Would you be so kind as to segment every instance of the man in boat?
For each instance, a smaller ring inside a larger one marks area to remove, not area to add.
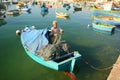
[[[57,59],[64,55],[68,53],[70,53],[70,46],[65,42],[60,42],[60,39],[59,41],[60,38],[59,37],[62,33],[63,35],[63,30],[62,29],[57,27],[57,21],[53,21],[53,25],[49,31],[48,30],[49,35],[50,39],[49,37],[49,43],[51,43],[45,46],[42,46],[38,51],[37,49],[36,55],[42,56],[44,60],[48,60],[53,59],[57,61],[56,59]]]
[[[50,43],[54,43],[56,38],[56,41],[60,35],[63,34],[63,29],[59,28],[58,29],[57,22],[58,21],[53,21],[53,25],[49,31],[50,33],[49,37],[50,35]]]

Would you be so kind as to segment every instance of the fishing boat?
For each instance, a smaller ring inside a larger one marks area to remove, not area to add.
[[[111,19],[109,18],[103,18],[91,17],[93,18],[93,22],[100,23],[108,24],[118,26],[120,26],[120,21],[116,18]]]
[[[115,28],[115,26],[107,24],[99,23],[97,23],[93,22],[92,25],[93,28],[99,30],[107,32],[113,32]]]
[[[71,19],[70,18],[69,16],[57,16],[56,14],[56,18],[67,20]]]
[[[69,10],[71,8],[69,4],[68,5],[67,4],[65,8],[67,9],[65,10]]]
[[[7,11],[8,16],[9,15],[14,15],[19,14],[19,10],[15,9],[17,10],[13,10]]]
[[[28,12],[32,9],[27,7],[23,7],[19,10],[24,11],[28,11]]]
[[[41,12],[48,12],[48,8],[46,7],[41,7]]]
[[[80,7],[74,6],[74,11],[82,11],[82,7]]]
[[[53,44],[49,44],[49,37],[50,39],[48,32],[49,29],[35,29],[31,27],[30,28],[26,27],[24,27],[26,28],[22,30],[21,35],[21,42],[25,50],[25,51],[30,58],[32,58],[32,59],[40,64],[45,66],[54,70],[61,71],[68,71],[72,73],[75,65],[76,60],[80,59],[81,57],[81,56],[78,51],[68,52],[65,51],[65,53],[61,53],[62,49],[63,51],[62,46],[60,49],[59,45],[65,44],[61,41],[59,43],[59,39],[57,43]],[[56,52],[56,48],[57,49],[59,48],[60,51]],[[60,53],[61,55],[58,54]]]
[[[73,7],[74,7],[74,11],[82,11],[82,7],[81,4],[74,4]]]
[[[108,32],[103,30],[95,29],[97,28],[92,28],[92,30],[96,32],[98,34],[100,34],[110,36],[114,34],[115,32],[115,30],[111,31],[113,32]]]
[[[69,14],[61,12],[56,11],[56,16],[66,17],[70,15]]]

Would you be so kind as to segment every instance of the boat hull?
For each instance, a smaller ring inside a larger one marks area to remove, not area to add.
[[[68,17],[69,15],[65,13],[57,12],[56,11],[56,16],[64,17]]]
[[[118,26],[120,26],[120,21],[107,20],[98,19],[94,19],[93,22],[98,22],[102,23],[107,24]]]
[[[103,25],[98,25],[93,23],[93,28],[99,30],[107,32],[113,32],[115,28],[116,27],[106,27]]]
[[[52,60],[48,61],[46,61],[41,57],[34,54],[27,50],[28,49],[24,47],[25,51],[26,51],[27,55],[35,61],[42,65],[52,69],[54,70],[61,71],[70,71],[71,69],[71,64],[73,59],[75,59],[75,61],[80,59],[81,55],[78,53],[73,57],[72,57],[61,62],[56,62]]]
[[[56,55],[58,54],[52,54],[55,52],[50,53],[42,48],[43,47],[50,45],[48,39],[47,29],[43,29],[37,30],[31,27],[31,28],[26,27],[21,34],[21,42],[28,56],[34,60],[35,61],[42,65],[43,65],[54,70],[61,71],[70,71],[72,73],[73,70],[75,65],[76,60],[80,59],[81,56],[78,51],[76,51],[68,53],[69,52],[65,53],[60,52],[59,54],[63,54],[58,56]],[[48,50],[52,48],[52,46],[50,46],[51,48],[46,47],[47,50],[48,48]],[[42,51],[40,50],[41,48],[42,50]],[[55,45],[54,43],[53,45]],[[54,57],[51,57],[52,56]]]

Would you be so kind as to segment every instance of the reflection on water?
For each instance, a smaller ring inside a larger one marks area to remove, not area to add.
[[[0,26],[7,24],[7,23],[4,19],[0,19]]]
[[[30,10],[28,11],[21,11],[20,14],[31,14],[33,12]]]
[[[11,14],[7,14],[8,17],[15,17],[20,16],[20,14],[16,14],[12,15]]]
[[[50,12],[46,11],[48,12],[41,12],[42,17],[44,17]]]
[[[80,12],[73,14],[73,10],[72,6],[68,12],[70,15],[70,20],[65,20],[57,18],[54,17],[56,17],[55,12],[55,8],[53,7],[49,10],[49,14],[46,15],[48,16],[42,17],[40,14],[40,7],[39,9],[36,5],[32,7],[32,12],[30,15],[26,15],[22,14],[20,16],[16,17],[6,17],[5,20],[8,23],[5,25],[1,25],[4,26],[0,28],[0,36],[1,34],[0,41],[0,51],[1,49],[0,56],[0,65],[1,63],[0,70],[1,68],[0,76],[0,80],[18,80],[16,79],[23,80],[70,80],[69,78],[65,76],[62,72],[58,72],[45,67],[37,63],[30,58],[25,52],[22,46],[20,41],[20,37],[16,37],[15,31],[23,29],[25,25],[34,25],[39,29],[43,28],[50,27],[52,26],[52,22],[55,18],[58,22],[58,26],[64,29],[64,33],[62,37],[62,40],[66,40],[73,50],[75,50],[79,51],[82,56],[88,63],[93,65],[97,67],[98,68],[103,68],[114,64],[120,52],[120,44],[119,46],[120,40],[120,32],[115,30],[115,34],[111,36],[105,36],[96,34],[93,30],[89,30],[86,26],[91,23],[91,12],[84,10]],[[107,80],[110,70],[102,71],[97,71],[93,69],[83,61],[81,59],[76,65],[74,69],[74,72],[76,76],[76,80]],[[58,9],[64,12],[66,11],[63,7]],[[20,77],[17,76],[19,75]]]

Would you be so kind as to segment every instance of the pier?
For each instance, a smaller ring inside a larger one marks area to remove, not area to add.
[[[107,79],[108,80],[120,80],[120,54],[116,62],[113,66],[113,68],[110,73],[110,74]]]

